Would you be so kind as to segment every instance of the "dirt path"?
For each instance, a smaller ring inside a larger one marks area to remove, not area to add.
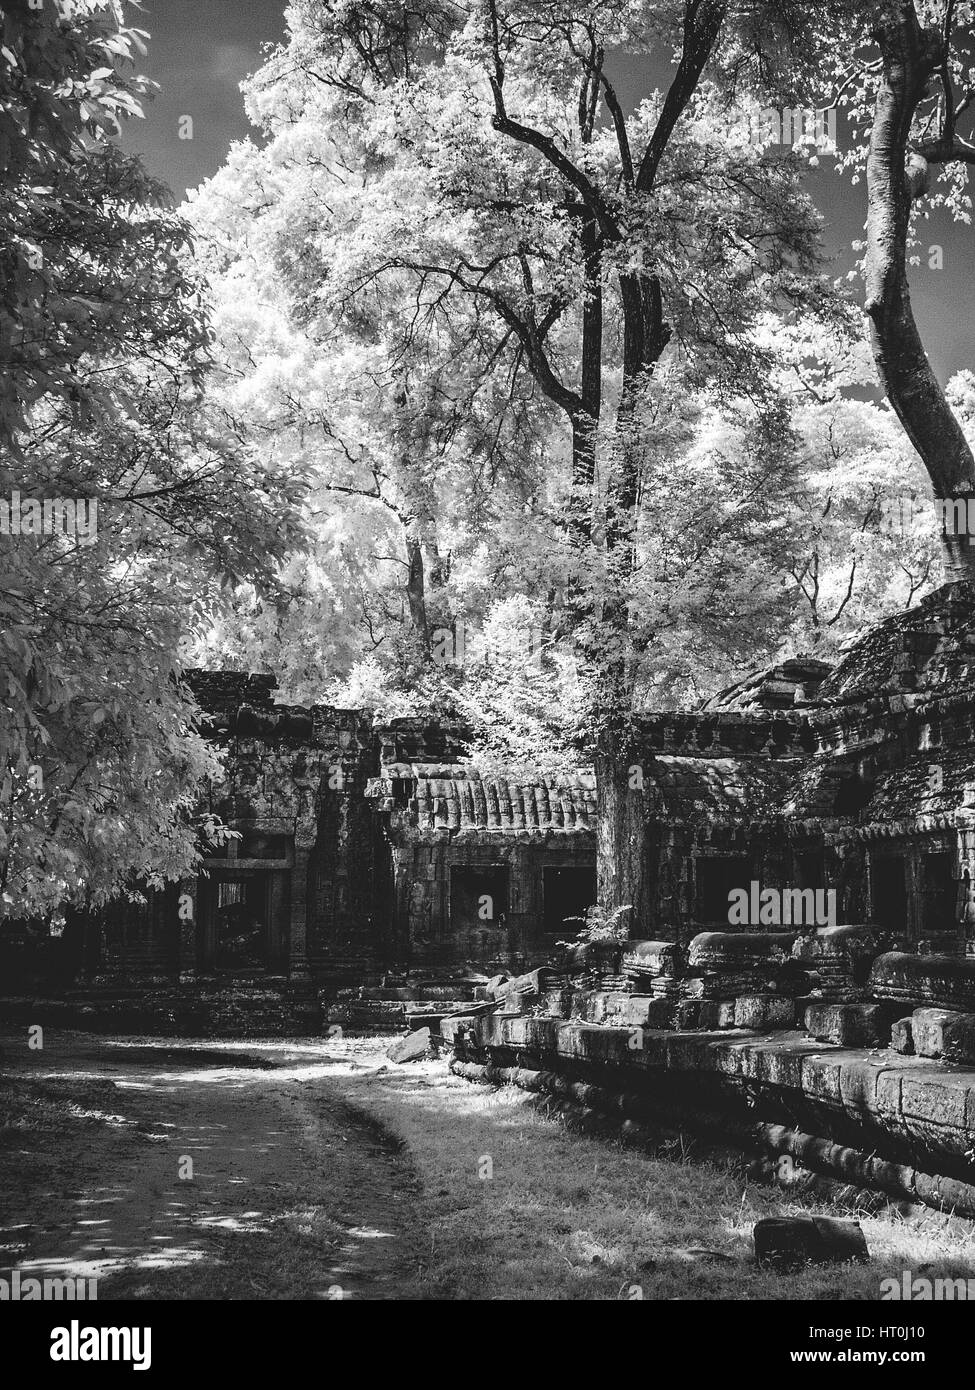
[[[416,1228],[417,1179],[394,1139],[330,1091],[328,1050],[320,1045],[185,1045],[51,1032],[42,1051],[28,1052],[23,1037],[3,1039],[3,1069],[15,1099],[27,1100],[28,1117],[8,1130],[0,1154],[0,1264],[26,1274],[98,1277],[98,1298],[309,1298],[418,1299],[427,1297],[421,1261],[424,1234]],[[73,1106],[67,1126],[63,1119],[65,1097]]]

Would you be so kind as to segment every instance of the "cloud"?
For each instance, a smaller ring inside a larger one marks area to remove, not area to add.
[[[254,71],[260,64],[260,55],[257,49],[248,45],[233,43],[217,43],[207,68],[210,77],[222,81],[238,83]]]

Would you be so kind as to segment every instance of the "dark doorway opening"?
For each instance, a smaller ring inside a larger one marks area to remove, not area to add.
[[[803,890],[808,889],[818,890],[826,887],[825,872],[825,858],[822,846],[800,850],[795,854],[796,887]]]
[[[905,858],[901,855],[871,856],[871,888],[873,921],[887,931],[901,933],[907,931],[908,907]]]
[[[596,872],[592,867],[546,867],[543,871],[543,932],[566,940],[575,936],[584,928],[587,910],[595,904],[597,895]],[[571,918],[584,920],[565,920]]]
[[[269,913],[268,874],[259,872],[232,878],[219,878],[213,885],[214,896],[213,905],[215,936],[214,963],[217,969],[234,970],[263,970],[267,966]]]
[[[284,966],[289,934],[290,892],[290,871],[282,869],[241,869],[226,871],[211,866],[208,875],[200,880],[200,910],[202,961],[203,967],[236,973],[279,972]]]
[[[450,920],[454,931],[503,926],[509,911],[509,871],[507,866],[487,866],[478,868],[452,867],[450,873]]]
[[[695,919],[702,923],[720,925],[727,929],[729,922],[729,895],[736,890],[743,890],[748,894],[753,876],[753,862],[750,856],[729,855],[725,856],[698,856],[695,868],[696,880]]]
[[[922,854],[920,880],[921,901],[920,922],[922,935],[927,936],[949,933],[957,930],[957,907],[958,885],[954,877],[955,859],[949,851]]]

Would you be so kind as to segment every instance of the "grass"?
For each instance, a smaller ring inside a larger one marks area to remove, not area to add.
[[[450,1074],[443,1060],[397,1066],[385,1060],[388,1039],[309,1040],[307,1045],[267,1041],[240,1043],[241,1081],[225,1067],[177,1089],[163,1073],[153,1089],[141,1084],[143,1053],[126,1041],[133,1065],[125,1089],[97,1076],[97,1066],[114,1052],[82,1038],[66,1037],[60,1047],[83,1071],[70,1076],[0,1078],[0,1191],[26,1214],[0,1236],[0,1262],[15,1262],[38,1234],[72,1225],[79,1197],[100,1194],[106,1183],[139,1199],[114,1203],[111,1245],[126,1271],[105,1278],[105,1297],[327,1297],[331,1283],[348,1284],[356,1297],[506,1300],[877,1300],[885,1277],[899,1280],[904,1270],[931,1278],[975,1278],[975,1223],[806,1179],[788,1187],[757,1179],[741,1159],[680,1135],[663,1138],[654,1153],[579,1134],[523,1090],[473,1085]],[[779,1275],[755,1267],[751,1229],[761,1217],[806,1212],[850,1216],[855,1201],[873,1261]],[[199,1187],[192,1210],[172,1207],[168,1135],[194,1133],[202,1112],[225,1137],[222,1163]],[[281,1111],[248,1111],[260,1095],[284,1085],[290,1098]],[[161,1232],[185,1258],[157,1268],[144,1257],[158,1251]],[[262,1139],[269,1117],[274,1130],[265,1153]],[[166,1040],[175,1058],[183,1043]],[[55,1052],[45,1068],[63,1065]]]
[[[541,1113],[534,1098],[512,1086],[498,1090],[453,1078],[442,1061],[383,1067],[381,1042],[350,1041],[339,1045],[356,1064],[335,1077],[350,1100],[376,1117],[405,1145],[422,1185],[422,1217],[429,1234],[423,1274],[435,1297],[454,1299],[684,1300],[879,1299],[881,1280],[909,1270],[932,1277],[975,1277],[975,1224],[860,1193],[860,1218],[873,1259],[868,1266],[809,1267],[792,1275],[759,1270],[752,1258],[752,1227],[761,1217],[797,1214],[852,1215],[849,1204],[802,1192],[801,1183],[788,1188],[748,1178],[741,1164],[699,1157],[695,1146],[667,1144],[654,1154],[573,1133],[561,1118]]]

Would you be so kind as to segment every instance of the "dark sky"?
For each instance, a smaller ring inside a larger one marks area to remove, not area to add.
[[[145,0],[144,16],[129,21],[150,32],[149,56],[140,66],[162,89],[147,107],[145,121],[129,122],[125,138],[126,147],[144,153],[149,169],[171,187],[178,198],[220,168],[231,142],[250,133],[238,84],[261,64],[262,46],[283,37],[285,0]],[[965,366],[975,367],[970,298],[975,280],[975,229],[940,220],[924,226],[922,264],[912,271],[912,291],[920,326],[938,372],[943,378]],[[827,218],[826,245],[844,268],[851,262],[851,242],[862,235],[865,189],[834,173],[824,160],[824,168],[812,175],[812,193]],[[943,247],[944,269],[928,268],[928,248],[933,244]],[[179,139],[180,117],[193,117],[193,139]],[[634,84],[635,75],[624,74],[620,92]]]
[[[148,58],[140,61],[139,69],[160,85],[154,100],[145,104],[146,120],[128,122],[125,135],[126,147],[144,154],[149,170],[171,187],[178,198],[220,168],[231,142],[250,133],[239,87],[242,80],[261,66],[263,45],[283,38],[285,0],[144,0],[143,14],[129,10],[129,24],[149,32]],[[180,117],[192,116],[193,139],[179,139]]]

